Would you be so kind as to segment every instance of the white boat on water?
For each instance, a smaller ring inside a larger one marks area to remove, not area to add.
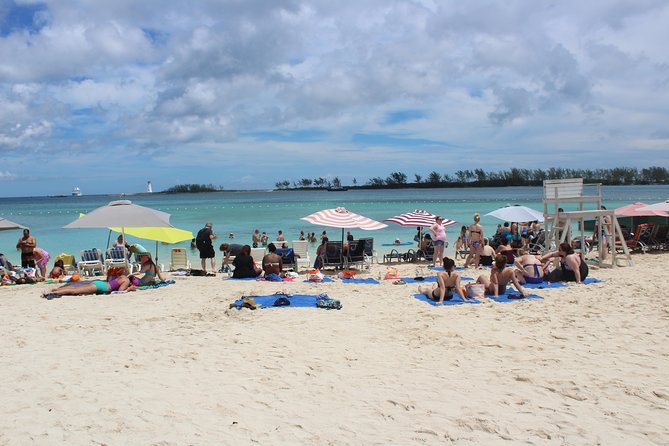
[[[72,196],[80,196],[82,195],[81,191],[79,187],[74,187],[72,190]]]

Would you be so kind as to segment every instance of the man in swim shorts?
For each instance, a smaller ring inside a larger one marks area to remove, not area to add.
[[[21,258],[22,268],[35,267],[35,260],[33,251],[36,246],[36,238],[30,235],[30,230],[26,228],[23,231],[23,235],[18,241],[16,248],[21,251]]]
[[[206,274],[206,260],[210,259],[212,272],[215,272],[215,253],[212,240],[216,238],[216,236],[212,230],[212,223],[206,223],[205,227],[198,232],[196,239],[196,246],[200,253],[200,256],[202,269]]]

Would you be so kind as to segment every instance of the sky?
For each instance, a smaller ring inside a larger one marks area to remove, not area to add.
[[[0,0],[0,196],[67,195],[75,185],[85,194],[140,192],[150,180],[155,191],[186,183],[211,184],[229,189],[273,188],[276,181],[338,176],[345,185],[400,171],[410,176],[479,168],[491,171],[513,168],[649,166],[669,166],[669,4],[666,0],[498,0],[456,1],[388,0],[203,0],[192,2],[166,0],[62,1]]]

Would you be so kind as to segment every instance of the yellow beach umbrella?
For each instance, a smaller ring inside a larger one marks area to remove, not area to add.
[[[194,237],[193,232],[173,227],[141,227],[139,228],[108,228],[112,231],[129,235],[143,239],[156,241],[156,251],[155,260],[158,261],[158,242],[173,244],[188,240],[192,240]]]

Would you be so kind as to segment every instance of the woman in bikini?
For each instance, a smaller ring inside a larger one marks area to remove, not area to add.
[[[460,275],[455,272],[455,261],[445,256],[442,261],[444,272],[439,272],[437,275],[437,288],[424,288],[419,286],[418,292],[425,295],[430,299],[435,301],[439,304],[443,304],[444,300],[450,300],[454,293],[458,294],[464,302],[467,300],[466,294],[462,290],[460,283]]]
[[[475,213],[473,217],[474,223],[469,226],[469,231],[470,237],[469,241],[470,251],[464,265],[466,268],[469,264],[473,264],[478,268],[480,261],[480,256],[482,251],[484,238],[482,225],[480,223],[480,213]]]
[[[262,262],[262,268],[266,277],[273,274],[283,277],[282,268],[283,270],[283,264],[282,257],[276,253],[276,247],[272,242],[268,246],[269,253],[263,257]]]
[[[131,281],[136,285],[143,285],[141,286],[151,285],[155,283],[157,278],[161,282],[165,280],[160,269],[153,261],[148,253],[141,255],[140,259],[141,265],[140,270],[137,274],[144,274],[141,278],[134,276],[136,275],[131,276]]]
[[[576,253],[570,243],[564,242],[559,245],[557,251],[546,254],[540,260],[544,262],[552,258],[560,258],[560,269],[553,270],[545,279],[550,282],[565,281],[572,281],[580,284],[587,276],[589,272],[589,268],[585,262],[581,257],[579,253]]]
[[[495,254],[501,254],[507,257],[507,264],[513,264],[515,260],[515,256],[513,250],[513,248],[510,242],[508,237],[502,239],[502,243],[499,245],[495,251]]]
[[[511,282],[522,296],[526,295],[524,290],[517,279],[513,268],[506,266],[507,257],[499,253],[495,258],[489,278],[483,275],[479,276],[476,283],[483,284],[487,294],[491,294],[495,297],[506,293],[507,285]]]
[[[536,256],[526,253],[522,248],[518,250],[518,256],[515,260],[516,271],[516,277],[521,285],[527,283],[534,284],[543,283],[543,276],[544,274],[542,262]]]
[[[59,298],[65,295],[85,295],[108,294],[114,291],[133,291],[136,289],[128,277],[122,275],[111,278],[108,275],[107,280],[99,280],[72,282],[69,284],[53,290],[50,292],[46,292],[41,296],[47,299]]]

